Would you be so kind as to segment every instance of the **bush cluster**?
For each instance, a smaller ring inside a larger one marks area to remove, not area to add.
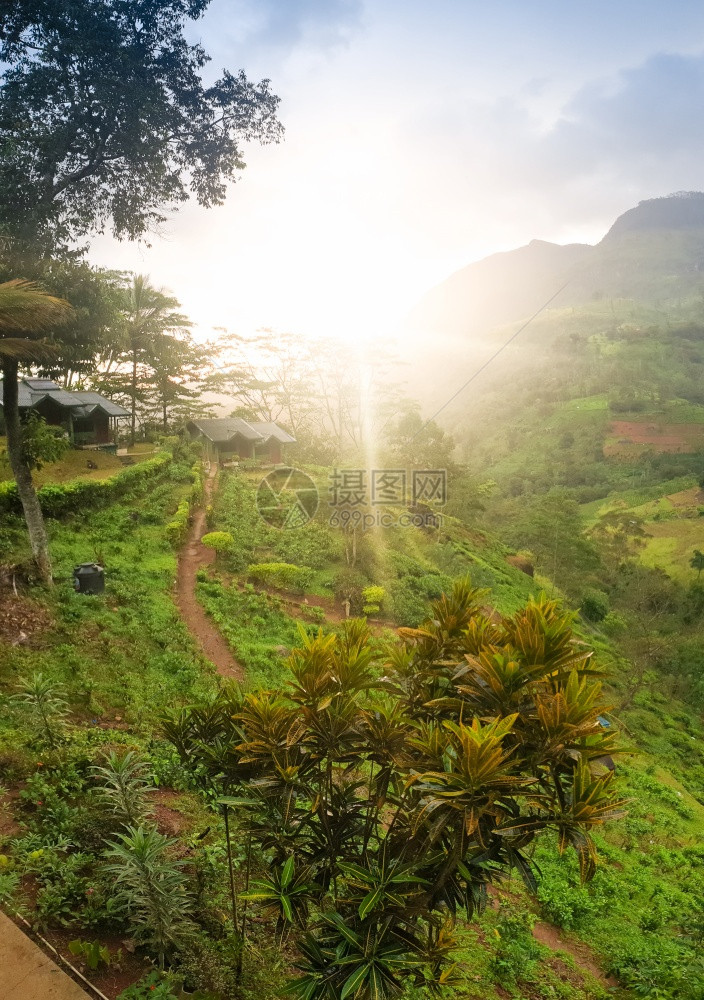
[[[190,473],[193,485],[189,496],[180,502],[173,517],[165,526],[165,533],[168,541],[175,548],[179,548],[185,540],[188,529],[190,516],[192,508],[199,505],[203,498],[203,473],[201,463],[197,460],[191,468]]]
[[[63,484],[48,484],[36,491],[44,516],[58,519],[67,515],[79,513],[87,508],[105,506],[117,500],[131,490],[158,476],[172,461],[171,454],[164,453],[144,462],[128,467],[109,479],[76,479]],[[0,513],[21,513],[21,505],[15,481],[0,482]]]
[[[249,577],[255,582],[265,585],[271,585],[304,593],[311,583],[313,572],[307,567],[301,567],[287,563],[260,563],[249,565],[247,571]]]

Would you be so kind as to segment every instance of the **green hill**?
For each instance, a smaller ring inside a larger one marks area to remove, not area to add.
[[[618,218],[598,245],[572,244],[564,246],[536,240],[518,249],[494,255],[464,267],[428,293],[409,316],[404,328],[409,332],[458,339],[488,335],[498,327],[527,318],[558,292],[552,307],[578,306],[603,299],[628,299],[661,307],[681,305],[682,300],[700,294],[704,285],[704,193],[695,192],[644,201]]]

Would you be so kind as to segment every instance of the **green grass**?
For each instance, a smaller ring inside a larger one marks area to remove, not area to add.
[[[104,451],[71,449],[65,453],[59,461],[47,464],[32,474],[37,487],[49,484],[62,484],[74,479],[106,479],[122,470],[124,465],[117,456]],[[0,482],[14,479],[8,460],[6,446],[6,438],[0,436]],[[144,461],[151,457],[154,450],[153,445],[139,446],[131,454],[133,462]],[[89,462],[98,467],[94,469],[88,467]]]
[[[561,926],[567,940],[588,942],[605,970],[616,973],[625,985],[613,995],[620,1000],[697,1000],[699,954],[691,936],[704,890],[704,726],[695,710],[654,688],[642,691],[623,718],[640,755],[617,763],[624,794],[632,798],[626,822],[611,825],[599,842],[603,862],[592,885],[581,887],[573,858],[558,856],[552,837],[542,840],[535,855],[543,874],[536,900],[512,882],[506,888],[503,908],[490,908],[476,925],[458,924],[460,981],[450,995],[468,1000],[601,1000],[609,994],[568,955],[558,955],[533,942],[528,928],[536,916]],[[46,755],[47,781],[70,789],[58,796],[72,811],[67,820],[80,832],[82,803],[74,770],[85,770],[106,745],[139,746],[165,784],[186,780],[155,730],[160,710],[215,692],[221,682],[197,651],[171,600],[176,558],[163,536],[163,525],[190,487],[189,480],[165,477],[147,491],[104,510],[49,523],[58,584],[53,592],[31,591],[53,619],[50,630],[23,647],[0,646],[0,686],[10,694],[18,676],[40,669],[67,688],[75,729],[60,768]],[[427,607],[428,592],[469,570],[476,584],[493,588],[492,601],[501,611],[514,611],[542,585],[553,586],[546,578],[531,579],[506,563],[506,547],[450,518],[440,534],[410,529],[390,529],[362,552],[364,574],[390,591],[400,587],[413,618]],[[279,687],[284,669],[279,645],[288,649],[298,641],[297,624],[275,599],[237,590],[216,577],[199,582],[198,595],[244,665],[250,686]],[[236,528],[245,555],[297,550],[303,559],[317,560],[324,540],[325,563],[314,570],[321,594],[341,565],[339,542],[322,524],[297,540],[284,540],[254,522],[251,491],[232,484],[234,476],[224,478],[215,514]],[[222,832],[201,800],[188,796],[171,804],[185,813],[194,834],[215,828],[202,844],[182,837],[212,898],[226,911],[226,884],[216,874],[222,861]],[[0,717],[0,764],[8,781],[36,782],[37,748],[15,709]],[[98,558],[106,564],[107,588],[104,597],[75,595],[69,579],[74,563]],[[607,671],[615,704],[629,677],[609,639],[589,633],[599,667]],[[53,830],[29,803],[21,814],[45,840]],[[659,506],[658,494],[635,489],[622,495],[629,502]],[[18,558],[28,555],[20,523],[13,520],[9,528]],[[651,522],[664,530],[686,525],[704,529],[704,519]],[[131,727],[126,731],[98,728],[117,714]],[[692,484],[687,476],[659,486],[670,494]],[[256,945],[266,954],[265,931]],[[407,1000],[421,1000],[421,993],[409,991]],[[272,984],[283,974],[271,972]]]
[[[608,396],[603,393],[590,396],[573,398],[562,404],[561,409],[567,411],[578,410],[587,411],[598,410],[600,411],[608,409]]]
[[[39,595],[55,623],[38,648],[0,646],[0,682],[7,687],[17,675],[41,669],[62,684],[94,717],[117,708],[136,724],[153,716],[175,699],[186,699],[193,690],[206,690],[214,682],[178,614],[171,595],[177,557],[164,538],[163,523],[189,489],[191,483],[175,481],[167,476],[161,483],[149,483],[148,491],[114,506],[61,521],[47,521],[57,586],[49,593]],[[75,594],[71,583],[72,569],[77,563],[96,560],[105,565],[107,590],[101,596]],[[20,524],[17,520],[18,554],[27,554],[26,541]]]
[[[640,559],[645,565],[662,569],[672,577],[685,583],[693,583],[697,578],[697,573],[688,565],[695,549],[704,550],[704,518],[679,519],[647,524],[647,531],[650,536],[645,547],[640,553]]]
[[[593,522],[598,517],[618,507],[634,509],[646,504],[659,501],[663,498],[692,487],[697,483],[694,475],[684,475],[661,482],[644,485],[634,485],[630,488],[611,492],[607,497],[581,505],[582,514],[587,522]]]
[[[226,586],[216,578],[197,583],[197,597],[230,645],[236,658],[245,669],[247,685],[252,687],[275,688],[281,686],[284,670],[281,649],[289,650],[300,640],[296,622],[282,610],[277,598],[255,593],[250,589],[242,593],[235,585]]]

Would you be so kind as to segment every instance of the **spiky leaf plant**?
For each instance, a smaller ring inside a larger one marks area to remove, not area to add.
[[[150,783],[150,775],[148,765],[137,757],[134,751],[128,751],[122,755],[110,750],[107,757],[105,766],[95,766],[91,768],[91,774],[97,783],[96,794],[102,805],[124,826],[137,826],[144,823],[153,813],[147,797],[155,790]]]
[[[107,872],[114,876],[118,900],[126,905],[134,937],[156,952],[160,966],[164,967],[166,954],[193,933],[194,927],[189,918],[192,907],[192,900],[187,887],[188,881],[183,871],[184,861],[173,857],[170,851],[177,840],[167,838],[154,829],[141,827],[128,827],[126,832],[118,835],[118,840],[111,842],[105,852]]]
[[[48,743],[51,747],[56,747],[61,728],[68,711],[68,705],[62,688],[41,672],[35,672],[28,678],[21,678],[18,685],[19,691],[11,700],[17,704],[24,706],[30,713],[38,732]]]

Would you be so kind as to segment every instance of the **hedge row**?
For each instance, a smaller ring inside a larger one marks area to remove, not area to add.
[[[171,521],[166,524],[165,533],[168,540],[174,548],[179,548],[185,540],[189,525],[191,510],[202,502],[203,496],[203,468],[199,460],[191,466],[192,487],[188,497],[180,502]]]
[[[76,479],[63,484],[49,484],[39,489],[37,494],[43,514],[48,517],[57,518],[112,503],[133,489],[158,476],[172,461],[171,453],[163,453],[152,459],[127,467],[109,479]],[[22,509],[16,484],[13,480],[0,483],[0,512],[21,514]]]
[[[260,563],[248,565],[247,573],[250,579],[263,585],[272,585],[284,589],[288,589],[304,593],[311,584],[314,572],[308,567],[300,567],[293,564],[283,563]]]

